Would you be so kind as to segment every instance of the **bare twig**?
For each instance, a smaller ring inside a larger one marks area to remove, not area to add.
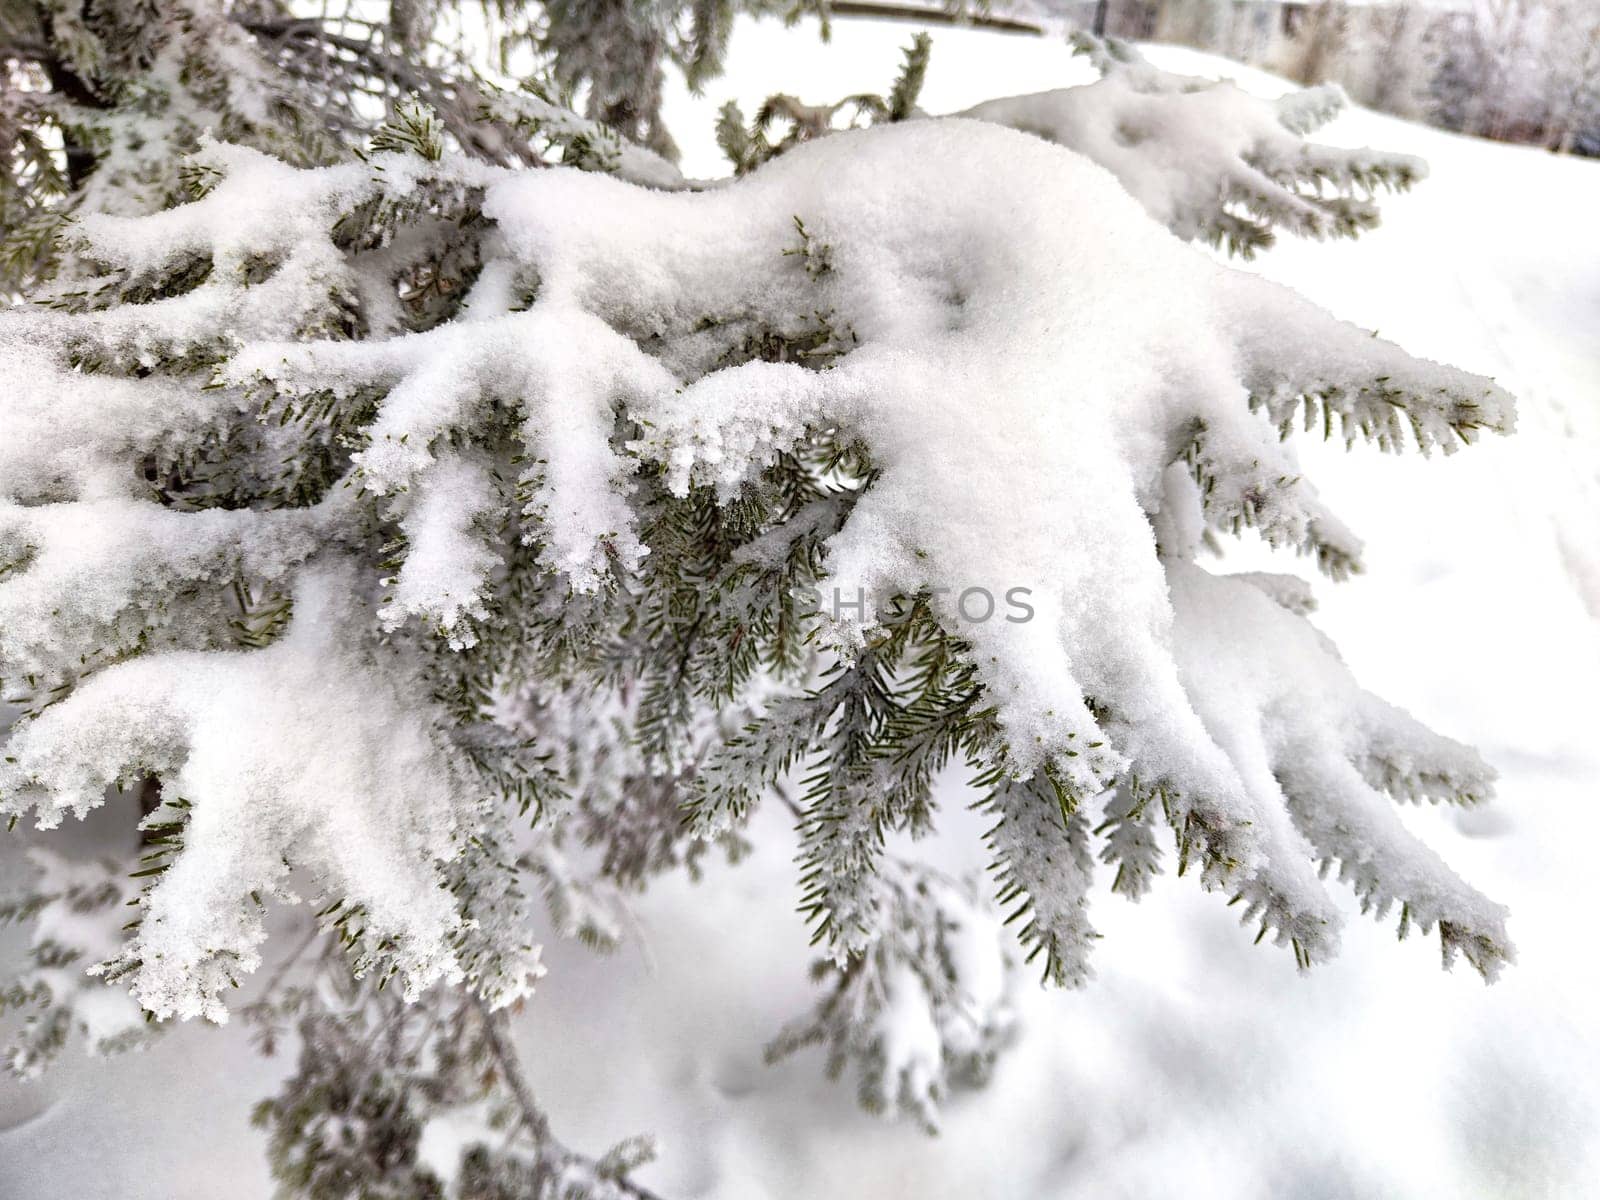
[[[523,1125],[534,1144],[540,1174],[554,1176],[568,1166],[581,1164],[593,1168],[593,1164],[568,1149],[554,1137],[548,1118],[538,1103],[524,1074],[509,1037],[509,1024],[505,1010],[492,1010],[482,998],[473,993],[471,997],[483,1025],[485,1040],[517,1109]],[[661,1200],[657,1195],[625,1178],[607,1177],[606,1181],[618,1194],[637,1200]]]
[[[837,0],[828,6],[829,15],[834,16],[903,20],[955,26],[968,26],[1004,32],[1040,36],[1046,33],[1044,26],[1028,20],[983,13],[958,13],[939,8],[928,8],[913,4],[879,3],[868,0]]]

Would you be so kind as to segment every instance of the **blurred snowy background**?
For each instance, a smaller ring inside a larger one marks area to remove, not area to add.
[[[1431,939],[1396,943],[1393,928],[1353,919],[1338,961],[1299,976],[1289,955],[1256,948],[1219,902],[1169,875],[1139,904],[1097,896],[1098,980],[1080,993],[1019,987],[1020,1039],[987,1089],[952,1099],[938,1138],[860,1113],[846,1085],[826,1082],[815,1053],[764,1066],[762,1045],[806,1003],[807,928],[797,914],[786,815],[771,805],[758,819],[756,856],[735,868],[714,864],[700,883],[664,879],[635,908],[636,936],[610,958],[547,940],[548,975],[516,1027],[531,1080],[577,1143],[601,1145],[628,1131],[654,1131],[664,1154],[638,1178],[664,1195],[705,1200],[1190,1197],[1582,1197],[1600,1194],[1600,977],[1589,945],[1600,889],[1589,828],[1600,754],[1600,162],[1467,138],[1357,108],[1322,133],[1323,141],[1420,154],[1433,172],[1413,193],[1386,200],[1382,228],[1354,243],[1281,242],[1252,267],[1417,353],[1494,377],[1521,399],[1520,431],[1440,463],[1302,445],[1325,497],[1368,542],[1368,574],[1342,586],[1316,580],[1320,624],[1340,645],[1363,684],[1481,751],[1503,774],[1497,802],[1482,811],[1406,810],[1405,819],[1467,878],[1510,907],[1520,960],[1491,988],[1466,969],[1442,974]],[[0,1082],[0,1195],[9,1200],[252,1200],[272,1194],[262,1140],[248,1114],[291,1064],[255,1056],[246,1039],[191,1024],[141,1054],[92,1063],[73,1053],[40,1083]],[[773,90],[823,98],[878,86],[918,24],[839,18],[826,45],[812,27],[746,19],[735,30],[727,72],[698,97],[678,89],[667,112],[690,176],[726,172],[712,137],[717,106],[737,98],[749,112]],[[930,25],[934,54],[921,104],[934,113],[1093,78],[1060,39]],[[955,777],[945,791],[939,843],[918,852],[957,872],[982,868],[979,821]],[[1277,95],[1284,80],[1192,50],[1150,46],[1156,64]],[[428,1153],[453,1154],[450,1129],[430,1128]],[[1247,570],[1270,556],[1231,549],[1229,567]]]

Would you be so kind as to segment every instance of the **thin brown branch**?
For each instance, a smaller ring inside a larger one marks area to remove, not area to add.
[[[475,992],[470,996],[481,1020],[486,1043],[530,1137],[534,1143],[541,1173],[555,1174],[567,1166],[585,1161],[555,1140],[548,1118],[538,1103],[524,1074],[509,1037],[509,1023],[505,1010],[494,1010]],[[609,1178],[605,1181],[619,1194],[637,1200],[661,1200],[655,1194],[625,1178]]]
[[[1042,36],[1046,31],[1043,26],[1029,20],[984,13],[966,14],[912,4],[878,3],[871,0],[837,0],[828,6],[830,16],[901,20],[953,26],[967,26],[1009,33]]]
[[[477,993],[472,993],[472,1001],[480,1016],[487,1045],[494,1057],[501,1076],[518,1108],[522,1121],[530,1136],[544,1154],[552,1146],[553,1138],[548,1118],[534,1096],[509,1040],[508,1020],[504,1010],[494,1011]]]

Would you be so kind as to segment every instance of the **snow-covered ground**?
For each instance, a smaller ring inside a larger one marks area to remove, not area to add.
[[[797,915],[788,821],[776,808],[757,818],[757,855],[695,883],[669,879],[638,904],[636,941],[604,960],[576,946],[547,946],[550,972],[518,1028],[530,1074],[569,1143],[598,1149],[633,1131],[658,1133],[664,1157],[639,1178],[666,1196],[723,1200],[939,1198],[1482,1198],[1594,1196],[1600,1174],[1600,1048],[1589,914],[1600,908],[1600,882],[1586,820],[1600,759],[1600,164],[1476,142],[1355,111],[1318,136],[1423,155],[1432,179],[1386,206],[1385,227],[1353,244],[1281,243],[1257,268],[1413,351],[1496,377],[1521,398],[1521,431],[1441,462],[1301,446],[1307,469],[1331,506],[1369,541],[1368,574],[1340,587],[1318,582],[1322,624],[1366,686],[1482,750],[1503,773],[1499,801],[1485,812],[1413,811],[1411,823],[1462,875],[1511,907],[1520,961],[1491,989],[1465,969],[1441,973],[1434,941],[1396,942],[1393,928],[1352,919],[1340,960],[1302,977],[1287,953],[1255,946],[1218,900],[1169,875],[1137,906],[1105,894],[1096,905],[1098,981],[1079,993],[1019,989],[1024,1031],[988,1089],[951,1102],[940,1138],[862,1115],[847,1084],[827,1083],[816,1054],[765,1067],[762,1044],[806,1003],[807,931]],[[246,1116],[282,1067],[255,1060],[242,1033],[185,1027],[143,1056],[90,1064],[72,1057],[41,1086],[1,1082],[0,1194],[20,1200],[251,1200],[271,1194],[260,1140]],[[728,73],[701,96],[675,95],[668,113],[691,175],[723,173],[710,133],[718,104],[737,97],[749,112],[775,89],[817,100],[886,87],[915,26],[838,20],[829,46],[809,31],[747,21],[736,30]],[[1088,79],[1062,42],[938,28],[923,106],[953,112],[983,99]],[[918,848],[954,869],[980,866],[979,826],[952,779],[937,845]],[[1157,49],[1157,63],[1277,92],[1281,82],[1195,53]],[[1253,568],[1265,555],[1248,547],[1228,559]]]

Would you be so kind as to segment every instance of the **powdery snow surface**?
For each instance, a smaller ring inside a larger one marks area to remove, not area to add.
[[[1138,906],[1095,890],[1096,980],[1079,993],[1016,989],[1021,1032],[988,1089],[947,1103],[939,1139],[859,1113],[849,1086],[824,1081],[816,1052],[764,1067],[761,1046],[808,1005],[806,928],[794,909],[793,841],[780,808],[757,817],[757,855],[737,868],[714,868],[700,885],[664,880],[637,907],[641,935],[608,960],[545,938],[550,969],[518,1030],[531,1076],[566,1141],[598,1148],[639,1130],[658,1134],[664,1155],[638,1177],[665,1196],[753,1199],[787,1197],[1441,1196],[1580,1195],[1597,1170],[1600,1052],[1587,1017],[1597,974],[1586,955],[1587,915],[1598,899],[1581,820],[1600,756],[1593,748],[1600,661],[1600,485],[1593,462],[1600,420],[1600,292],[1592,214],[1600,208],[1600,165],[1465,141],[1356,112],[1319,134],[1323,140],[1421,155],[1432,178],[1384,207],[1385,227],[1354,244],[1279,243],[1258,269],[1413,352],[1496,377],[1521,399],[1521,432],[1441,461],[1299,444],[1306,473],[1365,543],[1368,574],[1338,587],[1316,579],[1317,616],[1363,685],[1482,751],[1502,773],[1497,804],[1485,811],[1389,810],[1510,912],[1520,960],[1489,990],[1469,971],[1439,972],[1434,940],[1394,944],[1393,929],[1352,917],[1340,959],[1300,977],[1286,954],[1255,947],[1217,900],[1167,874]],[[273,1088],[278,1065],[254,1063],[240,1037],[186,1026],[140,1058],[69,1065],[43,1086],[61,1099],[42,1116],[0,1136],[0,1177],[18,1197],[246,1197],[270,1194],[260,1140],[244,1126],[249,1104]],[[730,52],[730,75],[668,110],[690,176],[720,173],[710,136],[716,104],[736,96],[749,112],[771,90],[818,100],[886,85],[915,26],[838,21],[830,47],[775,24],[743,23]],[[1094,77],[1061,43],[940,28],[922,104],[935,113]],[[982,866],[979,823],[952,779],[937,841],[916,850],[958,873]],[[1247,87],[1277,92],[1283,85],[1197,54],[1156,50],[1156,65],[1195,74],[1231,73]],[[1305,570],[1296,559],[1232,549],[1223,569]],[[440,511],[415,518],[448,541],[472,514]],[[3,1083],[0,1116],[27,1114],[40,1102]]]

